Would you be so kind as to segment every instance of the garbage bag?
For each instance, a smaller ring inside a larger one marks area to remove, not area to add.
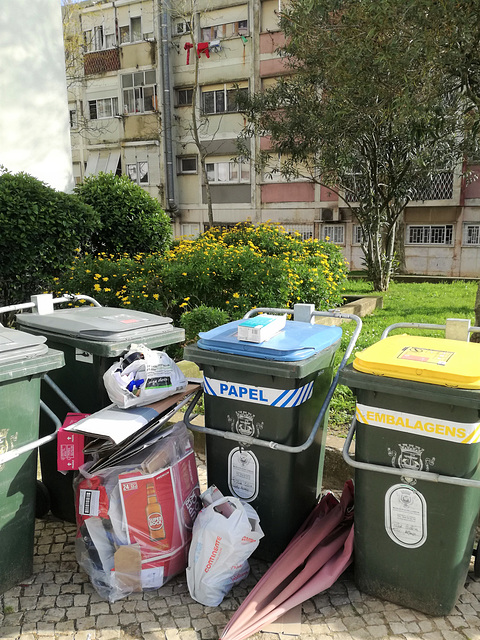
[[[112,365],[105,373],[103,377],[106,390],[111,402],[122,408],[127,408],[144,405],[159,401],[185,389],[187,385],[187,380],[178,366],[165,352],[150,349],[143,345],[132,344],[128,352],[117,362]]]
[[[259,525],[259,517],[251,505],[243,503],[235,497],[223,497],[202,508],[194,523],[186,573],[187,583],[191,597],[201,604],[208,606],[218,606],[233,586],[248,576],[250,568],[248,559],[255,550],[264,534]]]
[[[121,463],[94,471],[92,460],[81,467],[74,483],[76,502],[77,536],[75,545],[78,562],[88,575],[93,586],[101,597],[113,602],[135,592],[151,589],[157,589],[186,568],[194,520],[201,507],[199,483],[194,453],[187,429],[183,423],[177,423],[166,435],[149,447]]]

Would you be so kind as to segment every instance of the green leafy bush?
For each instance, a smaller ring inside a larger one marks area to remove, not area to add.
[[[196,341],[200,332],[209,330],[227,323],[229,320],[229,315],[226,311],[204,305],[200,306],[183,314],[180,319],[180,326],[185,329],[185,337],[186,343]]]
[[[186,240],[173,247],[167,257],[163,272],[162,291],[170,300],[171,312],[176,314],[176,305],[186,310],[204,304],[228,311],[232,319],[242,317],[250,308],[262,306],[287,308],[298,302],[314,304],[317,309],[331,308],[341,303],[341,293],[346,277],[346,263],[339,249],[333,244],[316,240],[303,241],[299,235],[289,235],[279,226],[267,224],[258,225],[240,224],[232,229],[216,228],[206,232],[195,240]]]
[[[168,306],[166,302],[158,291],[163,266],[165,259],[163,255],[158,253],[148,254],[136,254],[132,257],[126,254],[117,255],[102,253],[97,255],[88,254],[83,256],[77,256],[74,262],[55,283],[55,294],[60,295],[67,293],[78,293],[93,296],[102,306],[107,306],[129,308],[162,315]]]
[[[111,173],[101,173],[88,177],[74,189],[79,198],[85,203],[92,206],[100,215],[102,227],[92,238],[95,253],[117,254],[126,253],[132,256],[141,253],[159,252],[163,253],[169,248],[171,241],[171,227],[170,220],[158,201],[126,176],[116,176]]]
[[[83,203],[74,195],[57,191],[34,177],[25,173],[13,174],[0,168],[0,296],[2,305],[28,301],[31,295],[42,292],[51,283],[51,278],[70,265],[76,252],[82,247],[88,245],[91,234],[99,228],[99,216],[91,207]]]
[[[335,245],[314,240],[302,241],[299,236],[290,236],[278,227],[270,225],[238,225],[234,230],[216,229],[205,233],[196,240],[187,240],[177,243],[165,256],[160,253],[127,255],[102,254],[79,257],[65,276],[57,281],[57,293],[81,293],[94,296],[101,304],[136,309],[171,316],[177,324],[182,314],[200,307],[208,307],[224,312],[227,319],[241,318],[252,307],[271,307],[290,308],[297,302],[314,304],[317,309],[327,309],[341,304],[343,287],[346,279],[346,265],[340,250]],[[221,317],[216,324],[225,323]],[[195,314],[192,323],[197,322]],[[203,312],[198,311],[198,319]]]

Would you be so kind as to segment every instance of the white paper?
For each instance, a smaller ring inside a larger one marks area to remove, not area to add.
[[[149,407],[137,407],[130,409],[121,409],[113,405],[111,405],[89,416],[66,428],[65,430],[80,433],[97,437],[104,437],[109,439],[115,444],[119,444],[149,422],[158,416],[158,412]]]

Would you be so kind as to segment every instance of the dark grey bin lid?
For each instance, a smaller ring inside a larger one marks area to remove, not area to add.
[[[172,319],[139,311],[107,307],[81,307],[69,309],[57,310],[49,314],[24,313],[16,315],[16,321],[22,328],[35,330],[50,335],[68,336],[98,342],[116,342],[125,340],[136,341],[153,334],[167,333],[173,330]]]
[[[37,358],[46,354],[48,350],[46,343],[46,337],[30,335],[17,330],[4,327],[0,327],[0,366],[9,363],[16,362],[22,360]]]

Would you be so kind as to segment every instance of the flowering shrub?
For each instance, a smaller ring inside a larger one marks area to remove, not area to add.
[[[159,253],[127,255],[102,254],[95,256],[78,257],[66,276],[57,281],[57,295],[65,292],[90,294],[104,305],[138,309],[149,312],[169,315],[177,322],[183,313],[203,305],[227,312],[230,319],[240,318],[253,307],[291,307],[298,302],[314,304],[319,310],[333,307],[341,303],[343,285],[346,278],[346,264],[340,251],[334,244],[315,240],[302,241],[299,234],[289,235],[279,226],[267,224],[257,226],[241,224],[232,229],[215,228],[202,234],[198,239],[179,241],[165,256]]]
[[[168,255],[163,277],[164,292],[184,310],[203,304],[230,311],[231,318],[241,317],[253,307],[290,307],[297,302],[312,303],[319,310],[333,307],[341,303],[341,292],[346,276],[346,263],[339,249],[334,244],[312,240],[303,241],[299,234],[289,235],[278,225],[264,224],[257,226],[241,223],[232,229],[214,227],[195,240],[185,240],[174,247]]]

